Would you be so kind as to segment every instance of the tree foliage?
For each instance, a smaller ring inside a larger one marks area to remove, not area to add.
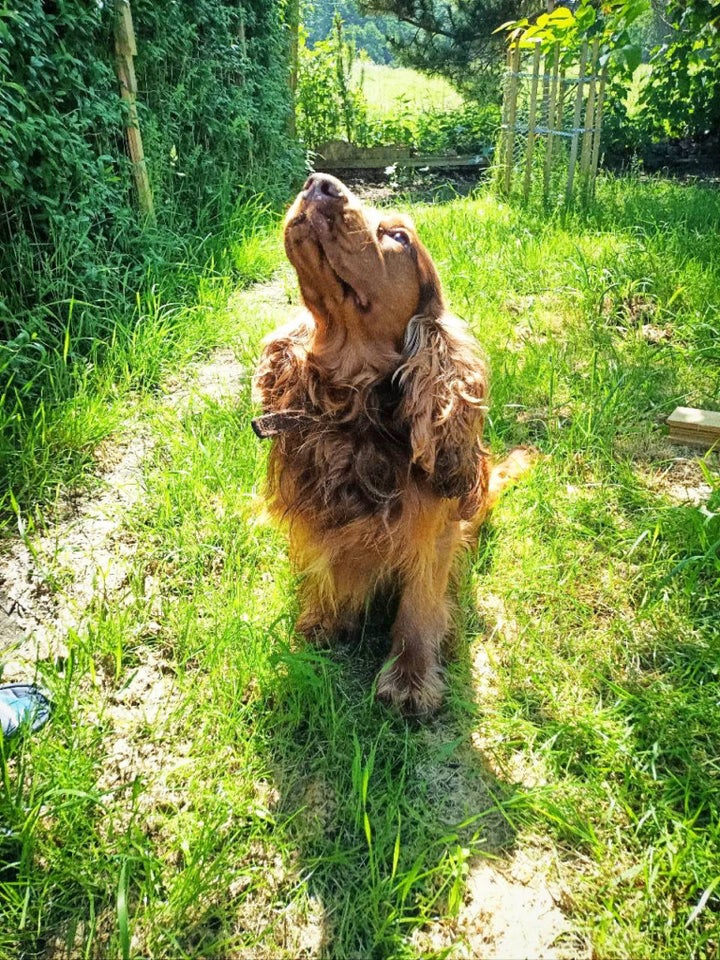
[[[497,98],[500,92],[497,81],[502,65],[502,39],[494,32],[503,22],[521,17],[532,7],[526,0],[358,0],[362,11],[393,17],[406,28],[404,36],[394,35],[391,44],[401,62],[418,69],[446,76],[460,89],[477,98]]]
[[[302,6],[302,21],[307,32],[307,43],[311,48],[318,42],[324,41],[331,32],[334,18],[337,14],[342,19],[345,38],[354,44],[358,51],[364,51],[370,59],[377,63],[391,63],[395,57],[388,41],[388,36],[393,33],[403,33],[396,21],[388,17],[367,17],[360,12],[354,0],[305,0]]]
[[[663,18],[666,25],[666,35],[651,53],[651,72],[643,93],[643,104],[654,134],[684,137],[720,136],[720,0],[669,0],[663,12]]]

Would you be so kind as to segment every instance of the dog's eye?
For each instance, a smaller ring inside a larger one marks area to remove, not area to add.
[[[387,235],[397,242],[404,246],[408,246],[410,242],[409,235],[403,230],[395,229],[387,230]]]

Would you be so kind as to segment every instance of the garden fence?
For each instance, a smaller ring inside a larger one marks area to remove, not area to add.
[[[575,62],[568,63],[567,53],[558,43],[545,52],[539,42],[528,56],[516,43],[509,47],[498,161],[499,186],[508,196],[521,181],[523,194],[527,199],[533,191],[542,193],[544,199],[561,192],[569,203],[578,189],[584,198],[592,195],[599,160],[603,103],[606,81],[606,66],[600,66],[598,38],[591,45],[584,41]]]

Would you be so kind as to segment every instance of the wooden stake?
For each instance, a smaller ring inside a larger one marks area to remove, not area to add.
[[[116,69],[120,87],[120,95],[127,105],[127,119],[126,134],[133,174],[138,194],[140,209],[144,216],[150,219],[154,219],[154,208],[151,188],[145,160],[141,133],[139,127],[137,104],[137,84],[133,59],[137,52],[129,0],[115,0],[115,35]]]
[[[289,79],[291,99],[291,108],[288,127],[290,135],[294,137],[296,133],[296,93],[298,81],[299,61],[299,37],[300,15],[300,0],[289,0],[287,8],[287,20],[290,32],[290,74]]]
[[[552,164],[552,157],[554,142],[553,138],[556,125],[556,106],[559,78],[559,65],[560,47],[557,43],[554,48],[552,67],[552,82],[550,90],[547,115],[548,121],[548,130],[546,146],[543,193],[546,199],[549,195]]]
[[[602,115],[606,80],[607,76],[607,65],[604,65],[601,72],[599,88],[595,103],[594,133],[590,173],[592,188],[594,194],[595,182],[597,173],[601,139]]]
[[[590,65],[590,75],[586,105],[583,136],[580,157],[580,172],[583,179],[582,189],[587,193],[589,186],[589,181],[595,112],[596,75],[600,41],[597,37],[593,43]]]
[[[533,55],[533,66],[530,95],[528,122],[527,144],[525,162],[524,193],[525,199],[529,197],[531,185],[532,163],[536,134],[536,113],[538,82],[541,50],[540,43],[536,43]]]
[[[570,202],[572,196],[575,168],[577,159],[579,140],[579,129],[582,116],[582,111],[585,76],[585,69],[587,61],[588,43],[584,40],[581,50],[577,87],[569,164],[566,194],[566,201]]]
[[[558,133],[563,133],[565,105],[565,99],[567,91],[567,87],[565,80],[566,69],[564,65],[561,65],[559,73],[558,86],[558,95],[556,103],[556,116],[554,119],[554,130]]]
[[[508,100],[504,186],[504,193],[509,194],[511,189],[514,158],[515,127],[517,106],[518,78],[520,55],[520,47],[517,43],[512,46],[510,56],[510,76],[508,92]]]

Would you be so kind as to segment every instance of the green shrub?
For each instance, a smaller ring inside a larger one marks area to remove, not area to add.
[[[410,147],[418,152],[439,153],[454,151],[461,154],[486,152],[495,140],[500,121],[500,109],[494,104],[465,103],[453,110],[419,109],[408,103],[400,103],[394,115],[372,118],[363,89],[363,72],[353,78],[353,66],[356,61],[355,45],[345,39],[342,20],[336,16],[329,36],[310,49],[307,45],[307,33],[301,34],[297,96],[297,127],[300,138],[311,149],[329,141],[342,140],[363,147],[398,144]]]
[[[332,140],[343,139],[355,143],[359,131],[367,124],[367,106],[362,90],[362,77],[358,82],[352,78],[352,69],[356,56],[355,46],[344,38],[342,19],[336,15],[331,30],[326,39],[316,42],[312,49],[307,46],[307,32],[301,27],[298,64],[298,80],[296,94],[296,121],[298,134],[303,143],[311,148]]]
[[[126,119],[116,76],[112,2],[69,3],[62,0],[26,0],[0,8],[0,453],[0,502],[13,453],[35,412],[71,391],[78,378],[64,375],[69,364],[76,370],[101,361],[105,344],[112,344],[117,323],[137,324],[136,294],[174,273],[177,296],[186,296],[195,272],[177,265],[203,264],[211,255],[212,236],[219,234],[242,202],[260,193],[269,199],[287,194],[287,185],[301,168],[301,153],[288,135],[290,111],[289,44],[284,0],[132,0],[137,45],[138,113],[157,216],[156,224],[143,223],[137,207],[125,142]]]
[[[656,138],[716,135],[720,134],[720,14],[716,0],[670,0],[665,11],[668,30],[664,41],[653,49],[651,57],[651,73],[642,95],[642,105]]]
[[[387,144],[400,144],[409,146],[420,153],[438,153],[455,152],[459,154],[485,153],[489,151],[496,138],[500,122],[500,109],[494,104],[465,103],[458,108],[447,110],[432,109],[421,112],[405,110],[390,118],[370,121],[362,128],[357,142],[363,146]]]

